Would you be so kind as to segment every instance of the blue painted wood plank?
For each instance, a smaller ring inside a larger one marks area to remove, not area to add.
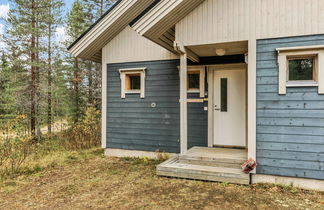
[[[278,175],[281,176],[289,176],[293,177],[306,178],[321,179],[323,180],[324,175],[324,171],[313,170],[301,169],[287,168],[283,168],[279,166],[274,167],[270,166],[259,165],[257,168],[257,173],[260,174]]]
[[[302,92],[298,93],[294,92],[294,93],[289,92],[285,95],[282,95],[270,93],[257,93],[257,100],[260,101],[299,101],[297,100],[306,101],[324,101],[324,95],[320,95],[316,92],[312,91],[314,92]]]
[[[259,117],[257,120],[257,125],[260,126],[290,126],[309,127],[324,127],[324,120],[321,118],[286,118],[268,117]]]
[[[324,179],[324,173],[318,171],[323,169],[324,145],[324,95],[318,95],[318,87],[309,87],[287,88],[287,95],[278,95],[278,68],[276,48],[285,47],[291,47],[313,45],[324,45],[324,35],[316,35],[312,36],[288,37],[284,38],[260,40],[257,41],[257,122],[257,158],[259,165],[257,169],[257,173],[312,178]]]
[[[259,149],[261,150],[257,150],[257,158],[264,158],[265,161],[267,157],[268,158],[271,159],[280,157],[280,159],[285,160],[293,160],[319,162],[324,162],[324,153],[304,152],[296,152],[271,150],[267,150]]]
[[[279,166],[283,168],[301,169],[312,170],[324,171],[324,162],[320,161],[307,161],[295,160],[283,159],[271,158],[267,158],[259,157],[258,160],[259,164],[266,166],[274,167]]]
[[[172,60],[170,61],[162,61],[142,62],[111,64],[107,65],[107,118],[107,141],[109,147],[124,149],[130,149],[154,151],[158,149],[170,152],[179,152],[179,113],[180,109],[179,98],[179,69],[178,71],[179,60]],[[188,104],[188,143],[189,147],[196,146],[207,145],[207,112],[203,110],[204,104]],[[120,94],[120,84],[119,69],[130,68],[135,68],[138,67],[146,67],[145,99],[141,99],[138,94],[132,95],[127,94],[125,99],[121,99]],[[151,104],[156,102],[156,107],[152,109]]]
[[[271,101],[257,101],[257,109],[285,109],[290,110],[297,109],[301,109],[308,110],[306,109],[313,110],[323,110],[324,105],[324,101],[298,101],[300,100],[292,101],[281,101],[273,100]]]
[[[269,117],[270,118],[306,118],[317,119],[317,118],[321,120],[324,118],[324,109],[322,110],[279,110],[263,109],[259,109],[261,110],[257,110],[257,116],[261,118]]]
[[[294,143],[268,142],[264,142],[258,141],[257,144],[257,148],[260,149],[266,150],[285,151],[304,152],[323,153],[324,149],[324,145],[322,144],[306,144],[308,143],[303,144],[299,143],[300,144]]]
[[[261,92],[269,93],[278,94],[278,85],[277,83],[275,84],[258,84],[257,87],[257,93],[263,93]],[[299,87],[296,87],[292,88],[287,88],[287,93],[304,93],[311,92],[316,93],[318,92],[318,88],[316,87],[309,87],[303,88]]]

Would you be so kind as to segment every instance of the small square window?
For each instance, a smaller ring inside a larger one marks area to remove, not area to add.
[[[312,45],[310,46],[305,46],[277,48],[276,49],[278,53],[278,62],[279,72],[278,77],[279,81],[278,94],[283,95],[287,93],[287,88],[304,87],[318,87],[318,94],[324,94],[324,79],[322,80],[324,73],[324,45]]]
[[[140,74],[126,74],[126,90],[140,90],[141,86],[141,78]]]
[[[189,71],[188,74],[188,90],[190,90],[195,91],[193,90],[199,91],[200,87],[200,71]]]
[[[291,81],[301,81],[299,80],[306,81],[314,81],[314,65],[315,57],[305,57],[303,58],[288,58],[289,71],[288,74],[289,75],[288,80]]]
[[[196,96],[196,94],[199,94],[199,98],[201,98],[205,97],[205,66],[188,66],[187,73],[187,93],[194,93],[195,95],[195,96],[193,94],[192,97],[197,97]]]
[[[129,69],[119,69],[121,81],[121,98],[126,98],[127,93],[128,94],[139,94],[141,98],[145,98],[145,72],[146,68],[133,68]]]

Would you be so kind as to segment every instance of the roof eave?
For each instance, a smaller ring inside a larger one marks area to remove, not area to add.
[[[101,53],[101,49],[119,33],[133,20],[151,4],[155,0],[119,0],[114,7],[109,10],[92,26],[73,43],[68,49],[73,56],[78,57],[89,60],[93,60],[97,62],[101,62],[101,59],[94,55]]]
[[[172,38],[173,40],[170,39],[170,33],[167,32],[174,27],[176,23],[177,23],[203,2],[205,0],[162,0],[158,3],[132,26],[136,32],[145,37],[165,48],[174,52],[173,50],[173,43],[169,41],[174,41],[175,35]],[[189,57],[191,60],[195,60],[195,54]]]

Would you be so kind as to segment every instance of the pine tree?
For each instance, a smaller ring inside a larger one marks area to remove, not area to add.
[[[47,10],[48,10],[47,18],[46,22],[47,26],[47,76],[47,123],[48,133],[52,133],[52,128],[53,118],[52,113],[53,109],[52,104],[52,91],[53,87],[52,86],[53,75],[52,55],[54,50],[52,42],[53,38],[53,33],[54,33],[57,26],[62,23],[62,13],[61,9],[64,4],[62,0],[48,0]]]
[[[27,72],[29,79],[26,84],[30,84],[24,88],[22,96],[28,96],[29,100],[25,98],[19,98],[24,105],[29,101],[30,106],[29,107],[30,131],[32,136],[36,136],[36,130],[40,130],[40,128],[42,121],[41,117],[42,113],[41,107],[42,105],[42,94],[41,89],[44,71],[46,67],[45,56],[47,50],[46,48],[45,39],[47,36],[49,18],[48,13],[50,7],[52,7],[57,2],[53,0],[32,0],[28,1],[22,0],[12,0],[12,7],[10,11],[8,20],[7,21],[9,25],[6,40],[8,47],[8,51],[11,52],[10,60],[14,65],[21,67],[23,71]]]
[[[105,13],[111,6],[115,4],[116,0],[83,0],[83,4],[85,5],[86,11],[88,15],[88,21],[91,23],[93,23]]]
[[[78,0],[73,3],[72,8],[67,17],[67,33],[70,39],[68,42],[71,43],[81,35],[89,26],[87,19],[87,15],[84,5]],[[70,56],[69,60],[72,65],[73,78],[72,79],[73,94],[72,115],[72,119],[74,123],[77,123],[82,116],[83,111],[82,107],[84,102],[81,95],[81,81],[83,80],[81,71],[83,63],[77,58],[71,58]]]
[[[101,101],[101,64],[89,61],[86,61],[86,68],[87,86],[88,90],[87,91],[87,100],[88,106],[93,106],[97,108],[98,109],[100,109]],[[116,3],[116,0],[83,0],[83,4],[85,8],[85,10],[87,14],[89,25],[93,24],[99,18],[112,6]]]

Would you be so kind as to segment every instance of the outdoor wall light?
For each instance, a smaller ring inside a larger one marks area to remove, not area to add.
[[[216,54],[219,56],[224,56],[226,54],[226,50],[224,49],[216,49]]]

